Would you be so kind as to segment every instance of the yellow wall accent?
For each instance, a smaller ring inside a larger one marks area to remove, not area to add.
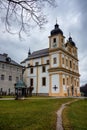
[[[37,65],[36,72],[36,83],[37,81],[36,88],[36,95],[38,95],[38,81],[39,83],[38,76],[38,67]]]

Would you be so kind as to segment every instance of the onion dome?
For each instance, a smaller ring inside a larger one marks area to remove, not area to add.
[[[68,40],[72,46],[75,46],[74,40],[73,42],[71,35]]]
[[[58,34],[59,34],[63,35],[63,31],[60,29],[58,24],[56,23],[54,26],[54,28],[51,32],[51,36]]]

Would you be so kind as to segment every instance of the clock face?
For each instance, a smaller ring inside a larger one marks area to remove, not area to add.
[[[56,43],[53,43],[53,46],[54,48],[58,46],[57,45]]]

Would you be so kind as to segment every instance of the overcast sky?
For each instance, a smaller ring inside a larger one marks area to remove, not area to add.
[[[16,35],[12,35],[7,33],[4,28],[4,24],[1,24],[0,27],[0,53],[7,53],[9,56],[10,57],[19,63],[24,60],[27,56],[27,54],[30,47],[31,51],[32,52],[41,49],[47,48],[48,46],[49,41],[48,40],[48,36],[50,35],[50,31],[53,29],[56,22],[56,17],[58,22],[58,23],[63,32],[65,37],[66,37],[66,41],[68,39],[69,33],[70,32],[74,42],[75,42],[77,47],[78,47],[79,65],[81,77],[80,76],[81,85],[85,85],[83,84],[87,83],[87,47],[86,43],[87,39],[87,0],[57,0],[57,4],[58,6],[56,8],[48,7],[45,9],[45,13],[47,16],[48,23],[45,25],[43,30],[39,30],[39,28],[38,27],[34,28],[30,31],[30,35],[29,37],[25,36],[23,36],[24,40],[20,41],[19,37]]]

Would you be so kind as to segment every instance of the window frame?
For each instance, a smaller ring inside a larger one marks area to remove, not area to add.
[[[1,76],[1,80],[5,80],[5,75],[3,73]]]
[[[16,82],[20,81],[19,80],[19,77],[16,77]]]
[[[72,68],[72,61],[70,59],[70,68]]]
[[[33,68],[30,68],[30,74],[33,74]]]
[[[35,62],[35,65],[38,66],[39,64],[39,62]]]
[[[53,59],[53,64],[57,64],[57,58],[55,56]]]
[[[63,78],[63,85],[65,85],[65,78]]]
[[[33,86],[34,82],[33,78],[30,78],[30,86]]]
[[[12,76],[10,74],[9,79],[9,81],[12,81]]]
[[[53,38],[53,43],[56,43],[56,38]]]
[[[42,86],[46,86],[46,77],[42,77]]]
[[[45,73],[46,71],[46,66],[42,66],[42,73]]]
[[[48,63],[46,64],[49,64],[49,60],[45,61]]]

